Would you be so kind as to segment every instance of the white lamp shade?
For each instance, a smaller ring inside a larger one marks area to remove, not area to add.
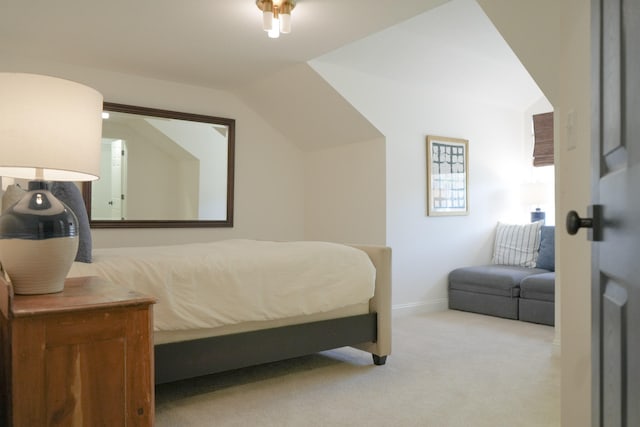
[[[273,27],[273,19],[274,15],[272,11],[264,11],[263,14],[263,27],[264,31],[271,31]]]
[[[33,74],[15,73],[0,73],[0,176],[4,176],[27,179],[40,179],[54,181],[86,181],[99,178],[102,123],[101,115],[103,102],[103,96],[95,90],[81,84],[58,78]]]
[[[550,186],[547,184],[539,182],[527,182],[522,185],[521,194],[522,200],[525,205],[544,205],[549,201],[550,197]]]
[[[291,31],[291,14],[282,13],[280,14],[279,15],[280,25],[280,29],[281,33],[286,34],[290,33]]]

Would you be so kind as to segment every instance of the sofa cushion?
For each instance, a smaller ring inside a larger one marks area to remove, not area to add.
[[[555,240],[554,236],[555,230],[555,226],[542,226],[541,231],[540,249],[536,263],[536,267],[551,271],[555,271]]]
[[[554,302],[531,299],[527,299],[519,298],[519,320],[547,325],[554,326],[555,322],[555,313]]]
[[[520,298],[525,299],[532,299],[544,301],[554,302],[555,298],[555,272],[546,272],[548,273],[537,274],[525,277],[520,284]]]
[[[492,295],[484,293],[470,292],[453,289],[448,289],[448,307],[451,309],[460,310],[512,319],[518,319],[519,298],[513,298],[509,296]]]
[[[536,222],[528,224],[507,224],[499,222],[496,231],[494,251],[492,262],[494,264],[535,268],[540,244],[540,230],[542,226],[542,222]]]
[[[483,266],[462,267],[454,270],[449,273],[449,289],[472,292],[513,297],[519,297],[519,284],[524,278],[533,274],[545,273],[547,271],[539,269],[513,266],[495,265],[487,265]]]

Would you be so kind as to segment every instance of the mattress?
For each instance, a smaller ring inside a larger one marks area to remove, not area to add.
[[[366,303],[373,297],[375,284],[375,269],[367,253],[353,247],[327,242],[278,242],[237,239],[223,241],[166,246],[93,249],[93,263],[74,263],[68,277],[98,276],[134,291],[153,296],[158,300],[154,308],[154,331],[181,331],[195,329],[208,329],[248,322],[268,321],[328,312]]]

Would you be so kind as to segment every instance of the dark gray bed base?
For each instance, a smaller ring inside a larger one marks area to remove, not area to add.
[[[340,347],[368,342],[375,342],[377,335],[377,313],[366,314],[255,331],[173,343],[154,345],[155,383],[160,384],[260,364],[302,356]],[[387,356],[372,355],[375,365],[384,365]]]

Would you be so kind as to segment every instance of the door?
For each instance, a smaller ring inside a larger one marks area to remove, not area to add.
[[[592,0],[593,107],[593,128],[594,160],[593,198],[596,209],[601,207],[601,216],[595,211],[594,228],[601,222],[601,229],[592,231],[602,240],[593,243],[592,294],[593,426],[640,426],[640,4],[640,0]]]
[[[111,184],[109,202],[111,208],[110,219],[123,219],[125,218],[123,210],[124,194],[123,177],[126,170],[126,160],[125,142],[120,139],[111,142],[111,152],[110,175]]]
[[[101,179],[92,183],[92,219],[97,220],[117,220],[124,219],[126,206],[125,201],[127,154],[125,141],[118,139],[111,139],[103,138],[102,143],[100,178]]]

